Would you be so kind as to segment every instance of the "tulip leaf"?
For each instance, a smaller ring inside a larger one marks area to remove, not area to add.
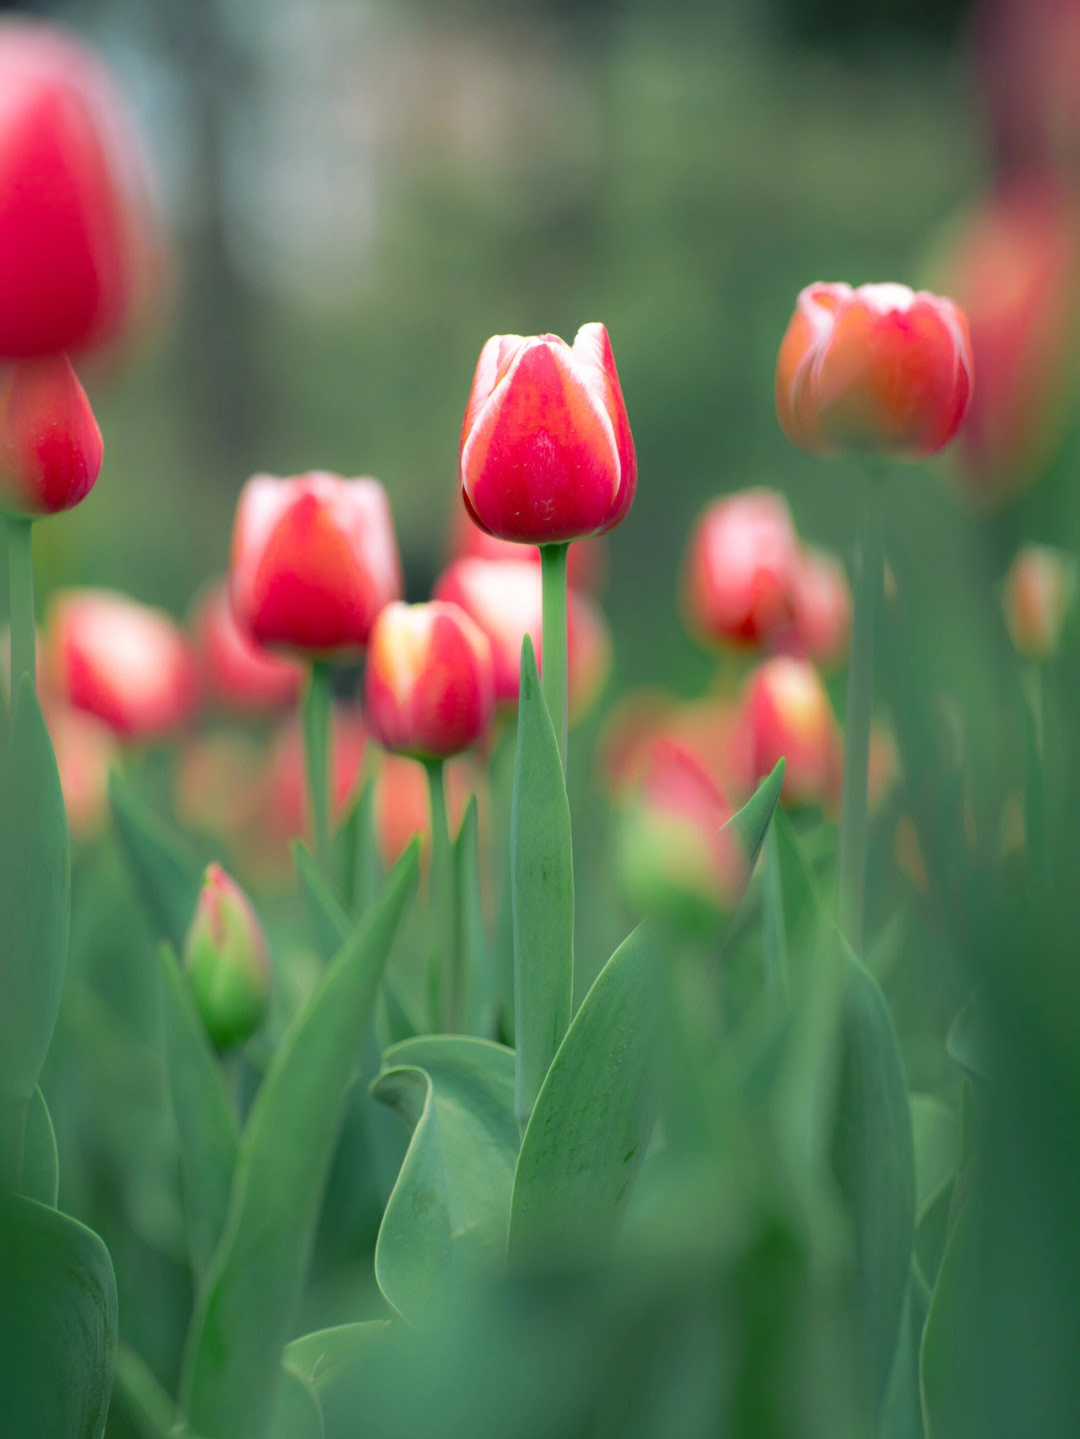
[[[934,1095],[914,1093],[909,1096],[913,1128],[916,1189],[915,1214],[920,1221],[931,1204],[955,1179],[959,1170],[960,1146],[959,1123],[956,1112]]]
[[[57,1207],[59,1172],[57,1144],[49,1111],[39,1086],[34,1093],[27,1110],[23,1159],[22,1181],[20,1191],[23,1195],[51,1208]]]
[[[924,1431],[919,1376],[919,1356],[921,1337],[929,1305],[929,1296],[919,1275],[913,1270],[909,1276],[902,1309],[900,1333],[891,1375],[880,1415],[878,1431],[880,1439],[924,1439]]]
[[[979,1079],[987,1079],[990,1073],[990,1053],[991,1047],[985,994],[977,988],[971,994],[954,1017],[946,1037],[946,1051],[952,1059],[971,1075]]]
[[[374,817],[374,781],[370,777],[360,790],[333,842],[335,870],[341,877],[341,892],[346,908],[351,912],[361,913],[376,896],[380,877],[380,861],[375,838]]]
[[[513,1263],[526,1263],[568,1241],[591,1251],[613,1235],[649,1142],[656,1118],[656,1062],[666,998],[664,964],[670,961],[667,944],[659,930],[647,922],[640,925],[613,954],[588,991],[550,1067],[525,1133],[515,1174],[507,1250]]]
[[[122,1341],[117,1351],[115,1408],[122,1410],[124,1417],[130,1420],[141,1439],[174,1439],[179,1433],[175,1405],[154,1374],[139,1355]],[[195,1439],[190,1430],[183,1430],[184,1439]]]
[[[375,1252],[375,1275],[385,1297],[405,1319],[420,1319],[431,1307],[450,1300],[466,1276],[502,1266],[519,1132],[514,1113],[514,1052],[488,1041],[458,1036],[432,1036],[406,1041],[385,1052],[383,1070],[372,1085],[372,1094],[398,1111],[414,1131],[382,1220]]]
[[[283,1358],[284,1366],[318,1394],[335,1382],[339,1376],[350,1371],[359,1363],[378,1352],[390,1327],[390,1321],[379,1319],[342,1325],[308,1334],[294,1340],[286,1346]]]
[[[192,1427],[210,1439],[263,1439],[270,1421],[282,1355],[306,1273],[323,1193],[350,1084],[366,1040],[392,939],[419,872],[419,845],[414,840],[388,878],[381,893],[321,977],[307,1003],[286,1034],[257,1093],[241,1143],[225,1229],[197,1302],[187,1343],[181,1389],[183,1405]]]
[[[117,1339],[117,1304],[115,1280],[109,1254],[99,1237],[70,1217],[24,1196],[0,1194],[0,1392],[3,1402],[3,1426],[11,1435],[40,1435],[55,1439],[93,1439],[103,1435],[113,1379]]]
[[[204,1276],[223,1232],[239,1147],[236,1120],[229,1103],[220,1063],[212,1050],[190,988],[167,941],[159,947],[163,1038],[169,1090],[180,1146],[189,1247],[196,1275]]]
[[[780,796],[786,767],[785,760],[781,758],[770,773],[762,781],[753,794],[727,824],[738,833],[748,864],[752,867],[762,846]]]
[[[543,696],[531,640],[526,635],[522,648],[517,744],[510,838],[515,982],[514,1003],[516,1056],[515,1104],[519,1122],[524,1125],[571,1018],[573,980],[574,894],[570,815],[556,733]]]
[[[869,1396],[875,1407],[881,1404],[894,1360],[906,1284],[911,1269],[915,1215],[915,1164],[911,1115],[903,1067],[888,1007],[878,984],[837,934],[841,979],[836,1046],[837,1067],[833,1125],[830,1148],[831,1166],[852,1224],[855,1253],[854,1298],[857,1336]]]
[[[303,841],[294,841],[292,848],[293,856],[316,935],[317,948],[324,958],[328,958],[337,952],[353,925],[348,913],[338,900],[321,872],[313,855]]]
[[[324,1439],[325,1428],[318,1398],[309,1384],[289,1368],[283,1368],[277,1387],[268,1432],[268,1439]]]
[[[202,884],[205,867],[183,837],[152,812],[135,792],[114,772],[109,779],[109,796],[120,845],[137,888],[150,916],[157,938],[166,938],[180,954],[195,911]]]
[[[495,1015],[494,976],[490,949],[486,940],[481,890],[477,801],[475,795],[469,800],[459,832],[454,842],[453,863],[457,902],[455,908],[459,929],[456,951],[460,961],[467,1032],[485,1036],[493,1032]]]
[[[33,1094],[51,1040],[61,998],[67,959],[70,910],[70,858],[65,810],[54,751],[32,683],[24,674],[18,685],[7,745],[0,758],[0,907],[5,930],[0,955],[0,1093],[27,1102]]]

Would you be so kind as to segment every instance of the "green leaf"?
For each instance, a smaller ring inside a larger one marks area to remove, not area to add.
[[[317,1396],[309,1385],[289,1369],[283,1368],[276,1390],[268,1433],[269,1439],[324,1439],[325,1429]]]
[[[196,1274],[204,1276],[223,1233],[239,1145],[236,1121],[227,1096],[221,1065],[212,1050],[188,984],[169,945],[164,941],[159,950],[164,1051],[170,1095],[180,1144],[189,1246]]]
[[[909,1277],[902,1310],[900,1334],[893,1368],[881,1413],[878,1432],[881,1439],[924,1439],[924,1433],[919,1378],[919,1354],[922,1334],[930,1298],[918,1274],[913,1271]]]
[[[727,823],[738,832],[749,865],[752,867],[762,846],[777,804],[783,783],[786,762],[781,758],[772,771],[761,783],[747,802]]]
[[[517,746],[511,824],[511,855],[515,982],[514,1005],[517,1066],[514,1104],[521,1125],[527,1121],[547,1071],[570,1022],[573,984],[574,897],[570,815],[557,739],[542,693],[531,641],[526,635],[522,649]]]
[[[946,1051],[952,1059],[970,1074],[981,1079],[989,1078],[990,1071],[990,1041],[985,995],[977,989],[969,997],[955,1016],[946,1036]]]
[[[302,841],[294,841],[292,852],[316,935],[316,946],[325,959],[337,952],[354,925],[348,913],[338,900],[320,871],[314,857]]]
[[[369,777],[350,808],[345,820],[334,839],[332,846],[336,872],[341,878],[341,891],[345,906],[351,912],[360,913],[375,899],[380,881],[381,865],[375,837],[374,816],[374,779]]]
[[[57,1207],[59,1172],[57,1144],[48,1108],[39,1086],[30,1101],[26,1120],[21,1191],[23,1195],[51,1208]]]
[[[119,1409],[143,1439],[172,1439],[178,1432],[175,1404],[141,1357],[126,1344],[120,1343],[117,1354],[115,1408]],[[189,1439],[190,1431],[184,1430],[185,1439]]]
[[[915,1214],[920,1221],[929,1206],[955,1179],[959,1169],[960,1134],[956,1112],[934,1095],[912,1093],[909,1098],[913,1129],[916,1188]]]
[[[0,1094],[30,1100],[50,1044],[60,1002],[67,959],[70,911],[70,859],[66,818],[55,756],[33,685],[25,674],[18,685],[8,745],[0,757],[0,908],[4,929],[0,958]]]
[[[831,1164],[852,1223],[855,1248],[855,1308],[856,1332],[872,1404],[881,1403],[893,1363],[914,1241],[915,1167],[911,1116],[904,1072],[888,1007],[876,981],[839,938],[842,983],[836,1040],[838,1062],[834,1128],[830,1149]]]
[[[613,1236],[650,1138],[656,1117],[656,1062],[667,995],[664,966],[671,961],[667,944],[657,929],[644,922],[621,944],[601,971],[581,1005],[549,1069],[524,1136],[515,1174],[508,1240],[510,1261],[528,1264],[538,1253],[549,1254],[561,1243],[579,1244],[587,1253]]]
[[[467,1032],[487,1037],[493,1031],[495,1014],[494,972],[484,924],[479,857],[478,808],[476,796],[471,796],[453,848],[453,864],[457,901],[455,908],[459,927],[457,951],[460,959],[464,992],[463,1012],[466,1017]]]
[[[138,890],[149,913],[158,938],[166,938],[178,953],[182,951],[185,938],[193,917],[201,887],[205,867],[185,840],[149,810],[140,798],[113,772],[109,782],[109,795],[120,845]]]
[[[816,952],[816,943],[823,920],[823,912],[812,872],[786,814],[776,806],[774,797],[766,856],[764,907],[764,934],[766,982],[775,1003],[789,996],[789,956]],[[774,786],[774,777],[770,776],[765,785]]]
[[[325,1183],[351,1079],[363,1047],[394,933],[419,872],[419,844],[414,840],[389,877],[380,896],[325,972],[283,1041],[258,1092],[242,1139],[224,1235],[197,1303],[186,1348],[182,1386],[183,1406],[192,1425],[210,1439],[263,1439],[269,1423],[282,1352],[305,1277]]]
[[[283,1357],[284,1366],[318,1394],[331,1385],[343,1374],[347,1373],[378,1351],[390,1327],[390,1320],[372,1320],[338,1326],[309,1334],[294,1340],[286,1346]]]
[[[96,1235],[69,1217],[26,1197],[0,1194],[0,1393],[3,1397],[3,1425],[9,1434],[57,1439],[93,1439],[104,1434],[112,1383],[117,1339],[117,1305],[115,1279],[107,1249]]]
[[[488,1272],[502,1265],[519,1135],[514,1109],[514,1052],[487,1041],[457,1036],[435,1036],[406,1041],[384,1055],[384,1069],[372,1086],[372,1094],[401,1113],[414,1132],[382,1220],[375,1252],[375,1275],[385,1297],[406,1319],[420,1319],[429,1308],[452,1297],[469,1274]]]

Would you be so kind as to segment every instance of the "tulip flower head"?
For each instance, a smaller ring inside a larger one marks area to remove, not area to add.
[[[795,581],[799,558],[799,545],[789,506],[779,493],[761,487],[721,498],[707,507],[694,526],[684,570],[684,608],[690,628],[706,642],[749,648],[766,647],[793,624],[795,611]]]
[[[32,518],[71,508],[86,497],[98,477],[103,456],[102,436],[85,393],[65,353],[41,358],[0,363],[0,510]]]
[[[561,543],[605,531],[620,523],[630,509],[636,486],[636,456],[608,336],[603,324],[582,325],[572,346],[556,336],[495,335],[483,346],[465,413],[460,442],[460,483],[463,502],[474,522],[494,537],[525,544]]]
[[[304,677],[303,667],[293,659],[267,650],[256,644],[239,628],[231,608],[226,583],[213,584],[199,599],[194,612],[193,628],[204,699],[223,711],[246,717],[262,717],[293,707],[298,698]]]
[[[776,405],[781,426],[792,443],[819,457],[846,451],[908,459],[932,455],[954,436],[965,414],[972,389],[971,344],[965,315],[953,301],[897,284],[871,284],[855,289],[842,284],[814,284],[803,290],[779,351],[776,379]]]
[[[401,565],[386,493],[373,478],[344,479],[327,473],[312,473],[287,480],[258,474],[246,483],[239,498],[232,543],[230,598],[240,628],[259,644],[284,647],[320,659],[350,659],[361,655],[379,610],[402,594]]]
[[[365,709],[372,734],[386,749],[423,760],[442,759],[469,748],[481,739],[491,719],[495,700],[493,664],[490,641],[477,624],[459,607],[443,600],[416,605],[395,602],[383,608],[372,631],[365,672]]]
[[[195,665],[190,647],[178,624],[163,611],[109,590],[75,590],[63,591],[53,596],[48,616],[45,659],[48,678],[57,695],[73,707],[96,715],[121,739],[133,741],[159,741],[177,732],[194,712],[197,696]]]
[[[215,863],[207,868],[195,913],[184,943],[183,961],[190,977],[196,1002],[212,1043],[221,1051],[243,1042],[263,1024],[269,1008],[272,984],[272,970],[266,940],[253,907],[239,886]]]
[[[748,680],[743,699],[743,721],[747,728],[747,742],[752,752],[752,771],[756,781],[768,775],[782,756],[787,763],[780,801],[786,806],[814,805],[827,809],[837,797],[841,772],[841,745],[837,725],[825,687],[816,668],[808,662],[787,656],[775,656],[761,663]]]
[[[161,239],[151,203],[147,167],[122,100],[96,56],[80,41],[51,24],[6,18],[0,22],[0,355],[23,358],[98,347],[117,338],[152,287],[152,278],[160,268]]]

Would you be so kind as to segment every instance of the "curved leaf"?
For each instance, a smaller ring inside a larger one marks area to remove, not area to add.
[[[325,1183],[350,1082],[366,1037],[393,936],[418,874],[419,844],[414,840],[391,874],[380,896],[324,974],[281,1045],[257,1095],[242,1140],[224,1234],[196,1308],[186,1348],[182,1386],[183,1407],[193,1427],[209,1439],[261,1439],[265,1436],[280,1372],[280,1359],[304,1279]]]
[[[510,840],[514,955],[514,1023],[517,1063],[515,1104],[520,1125],[528,1119],[547,1071],[570,1022],[573,986],[574,896],[570,814],[556,734],[544,700],[531,641],[526,635],[522,647],[518,725]]]
[[[338,1326],[304,1335],[287,1345],[283,1357],[284,1366],[318,1394],[375,1353],[385,1338],[391,1322],[387,1320],[371,1320]]]
[[[50,1439],[94,1439],[103,1434],[113,1379],[117,1338],[117,1305],[115,1279],[108,1251],[96,1235],[69,1217],[23,1196],[0,1195],[0,1393],[3,1397],[3,1425],[12,1436],[48,1435]]]
[[[59,1180],[58,1151],[50,1114],[39,1086],[34,1092],[27,1113],[24,1148],[21,1194],[51,1208],[56,1208]]]
[[[325,1429],[318,1399],[311,1386],[289,1369],[283,1369],[276,1392],[267,1439],[324,1439]]]
[[[655,1068],[666,995],[661,979],[668,946],[657,929],[643,923],[615,951],[586,995],[550,1067],[523,1139],[514,1179],[508,1241],[510,1262],[527,1262],[558,1244],[576,1243],[588,1251],[613,1235],[654,1127],[657,1109]]]
[[[386,1052],[383,1071],[371,1087],[375,1096],[398,1110],[413,1128],[412,1139],[384,1214],[375,1251],[375,1275],[385,1297],[405,1318],[418,1319],[430,1306],[450,1296],[463,1275],[502,1265],[519,1134],[514,1112],[514,1052],[488,1041],[452,1036],[434,1036],[405,1041]]]
[[[0,957],[0,1094],[28,1101],[33,1093],[52,1038],[61,996],[67,959],[70,911],[70,858],[65,810],[55,756],[32,682],[24,673],[18,687],[6,749],[0,754],[0,907],[4,928]]]

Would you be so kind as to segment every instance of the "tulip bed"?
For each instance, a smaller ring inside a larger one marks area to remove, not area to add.
[[[0,68],[15,96],[0,127],[35,117],[4,155],[25,197],[44,168],[68,207],[62,244],[48,210],[0,210],[0,256],[36,279],[0,296],[0,479],[9,599],[0,745],[0,1428],[24,1436],[350,1439],[354,1436],[968,1436],[1077,1433],[1080,1266],[1073,1232],[1080,1175],[1076,883],[1080,870],[1080,636],[1075,558],[996,520],[970,604],[959,620],[937,602],[920,548],[887,523],[911,477],[941,450],[994,501],[1037,477],[977,451],[1002,373],[973,306],[900,285],[809,285],[776,343],[776,415],[795,447],[861,476],[856,547],[843,559],[800,531],[782,491],[760,485],[716,495],[686,534],[678,597],[684,627],[708,658],[709,682],[695,695],[611,683],[614,638],[601,611],[609,532],[632,519],[639,467],[608,330],[490,338],[460,389],[459,520],[431,599],[408,605],[392,494],[372,477],[254,475],[239,491],[228,572],[195,594],[185,623],[122,593],[73,587],[52,593],[37,625],[31,535],[93,489],[104,446],[76,365],[126,324],[155,248],[137,195],[113,182],[96,61],[46,26],[0,27]]]

